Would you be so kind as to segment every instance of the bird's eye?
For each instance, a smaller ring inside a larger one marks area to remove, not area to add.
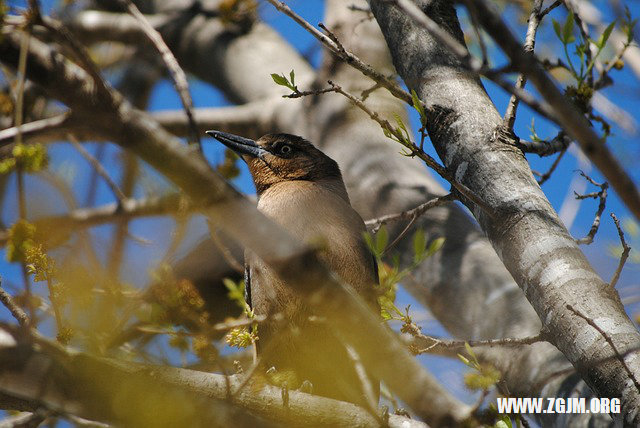
[[[292,151],[293,150],[291,146],[287,144],[285,144],[281,146],[278,151],[280,155],[287,155],[291,153]]]

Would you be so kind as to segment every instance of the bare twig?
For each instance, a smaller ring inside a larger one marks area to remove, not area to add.
[[[30,325],[29,318],[27,314],[17,305],[11,296],[2,287],[1,283],[2,279],[0,277],[0,302],[10,311],[12,315],[18,322],[21,326],[25,327]]]
[[[567,147],[559,153],[559,154],[556,158],[547,172],[543,174],[538,174],[540,178],[538,181],[538,185],[541,185],[547,181],[551,176],[557,167],[560,162],[560,161],[566,152],[568,147]]]
[[[266,321],[266,316],[262,315],[256,315],[251,319],[246,318],[242,319],[231,320],[221,323],[217,323],[211,326],[210,327],[210,331],[223,332],[231,330],[235,328],[251,326],[255,323],[260,323]],[[143,333],[158,335],[185,336],[199,336],[203,334],[200,332],[192,332],[171,330],[142,325],[135,328],[135,329]]]
[[[210,236],[212,240],[223,256],[226,262],[236,271],[242,273],[244,272],[244,268],[243,264],[238,261],[233,255],[227,246],[222,241],[218,236],[219,232],[215,226],[216,225],[211,224],[209,228],[210,232]]]
[[[24,112],[24,91],[26,78],[27,58],[31,34],[28,26],[27,31],[23,32],[20,42],[20,47],[18,63],[18,80],[14,124],[18,130],[16,137],[16,144],[22,144],[22,135],[20,131],[22,124]],[[16,180],[18,203],[18,214],[20,219],[24,220],[27,216],[27,206],[24,179],[24,172],[21,164],[17,162],[16,173]],[[20,263],[21,267],[21,272],[25,288],[26,305],[29,313],[29,320],[36,323],[36,309],[33,303],[31,282],[26,265],[26,263],[23,259]],[[37,12],[37,2],[30,5]]]
[[[619,263],[617,268],[613,275],[613,276],[609,283],[610,287],[614,288],[617,283],[623,268],[629,255],[631,248],[625,241],[624,233],[621,227],[618,219],[613,212],[611,216],[616,226],[619,236],[623,250],[621,254]]]
[[[506,338],[482,340],[452,340],[442,339],[422,334],[417,324],[412,323],[410,324],[405,324],[401,330],[405,333],[409,333],[414,339],[411,344],[414,354],[437,353],[458,353],[465,350],[465,343],[472,347],[510,347],[528,345],[544,341],[546,341],[545,333],[541,332],[536,335],[520,338]],[[422,348],[417,347],[422,346]]]
[[[530,14],[524,47],[523,48],[525,52],[533,52],[535,47],[535,41],[537,30],[540,24],[542,17],[540,12],[543,4],[543,0],[535,0]],[[507,129],[512,130],[514,126],[519,100],[515,95],[512,95],[503,119],[503,124]],[[515,86],[515,87],[523,89],[526,84],[527,78],[523,73],[519,73]],[[467,1],[467,7],[471,7],[473,2]],[[476,16],[476,14],[472,12],[472,16]]]
[[[290,99],[305,97],[303,96],[318,95],[330,92],[334,92],[336,91],[332,88],[325,88],[325,89],[306,91],[300,91],[296,89],[295,91],[290,94],[281,96],[284,98],[292,98]]]
[[[168,69],[180,98],[189,121],[190,127],[190,142],[197,145],[201,152],[202,150],[199,134],[193,115],[193,102],[189,91],[189,87],[186,75],[178,63],[175,57],[162,38],[161,34],[152,26],[131,0],[119,0],[120,4],[127,9],[134,18],[139,22],[142,29],[160,53],[162,58]]]
[[[554,9],[564,3],[563,2],[562,0],[556,0],[556,1],[543,10],[540,14],[541,18],[545,16]]]
[[[111,178],[106,170],[99,161],[84,148],[75,138],[75,137],[69,134],[68,138],[70,142],[74,147],[91,165],[98,175],[99,175],[103,178],[110,189],[121,205],[127,200],[127,198],[114,180]]]
[[[600,333],[605,340],[607,342],[614,352],[616,357],[621,363],[630,379],[632,380],[636,388],[640,391],[640,384],[635,376],[629,367],[623,356],[619,351],[607,333],[601,328],[592,320],[571,305],[571,304],[567,304],[566,308],[579,317],[583,319],[592,327]],[[633,351],[637,353],[637,350]]]
[[[105,100],[110,98],[110,90],[108,85],[101,75],[99,69],[90,57],[81,42],[68,29],[68,28],[59,22],[41,14],[37,0],[29,0],[32,23],[41,25],[47,29],[53,36],[53,37],[66,46],[70,48],[76,59],[91,77],[96,85],[97,90],[101,92]]]
[[[578,239],[575,241],[579,244],[584,244],[588,245],[592,243],[595,236],[599,228],[601,220],[601,216],[605,208],[607,195],[608,184],[607,182],[599,183],[596,182],[580,170],[580,174],[588,181],[601,189],[599,192],[595,192],[583,195],[575,194],[576,199],[599,198],[600,201],[593,223],[589,232],[584,238]]]
[[[366,226],[371,229],[372,233],[376,233],[383,225],[393,221],[414,219],[422,215],[427,211],[432,208],[439,206],[456,199],[453,194],[449,193],[449,194],[432,199],[412,209],[398,213],[390,214],[365,221]]]
[[[542,157],[549,156],[556,153],[565,151],[571,142],[572,140],[561,131],[557,136],[550,141],[531,141],[521,140],[517,142],[517,146],[525,153],[535,153]]]

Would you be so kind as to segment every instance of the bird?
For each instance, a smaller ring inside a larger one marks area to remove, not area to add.
[[[208,134],[238,154],[247,164],[256,188],[258,200],[257,209],[287,230],[290,234],[306,243],[320,248],[319,257],[328,267],[361,296],[373,311],[380,312],[377,300],[378,271],[376,260],[365,244],[364,235],[366,228],[363,220],[352,206],[337,163],[303,137],[282,133],[267,134],[255,140],[219,131],[207,131]],[[340,340],[338,332],[333,331],[314,314],[301,296],[284,284],[267,264],[247,250],[245,254],[245,293],[247,302],[256,315],[266,315],[266,321],[258,329],[258,353],[265,366],[280,373],[294,373],[293,380],[298,385],[310,385],[314,394],[367,406],[377,405],[379,383],[372,379],[362,379],[362,369],[357,373],[353,359],[353,351]],[[270,319],[283,318],[287,328]],[[367,396],[365,381],[373,392]]]

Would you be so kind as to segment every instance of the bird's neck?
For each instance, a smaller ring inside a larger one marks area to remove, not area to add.
[[[281,193],[286,194],[290,194],[297,191],[313,193],[316,191],[323,192],[321,193],[327,192],[341,198],[348,204],[350,204],[349,198],[343,181],[339,179],[321,179],[312,181],[304,180],[292,180],[279,182],[272,185],[259,194],[259,199],[273,197]]]

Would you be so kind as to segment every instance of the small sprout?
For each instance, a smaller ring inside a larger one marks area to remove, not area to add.
[[[507,415],[502,415],[500,420],[496,421],[496,422],[493,426],[493,428],[513,428],[512,422],[509,416]]]
[[[426,120],[426,114],[424,108],[424,107],[416,92],[412,88],[411,93],[413,106],[419,114],[422,122],[424,123]]]
[[[64,326],[56,335],[56,339],[60,344],[64,345],[68,345],[70,341],[73,337],[74,336],[74,332],[72,328]]]
[[[39,282],[52,280],[55,270],[55,261],[44,252],[42,245],[32,245],[26,250],[25,259],[27,266],[28,273],[34,275],[34,281]]]
[[[26,253],[28,249],[35,245],[33,239],[36,229],[34,225],[24,220],[19,220],[8,230],[8,236],[6,258],[8,262],[18,262],[25,261],[26,257]]]
[[[556,34],[562,43],[566,45],[571,43],[575,41],[575,37],[573,33],[574,23],[574,16],[571,11],[567,16],[566,20],[562,26],[557,20],[553,20],[553,26]]]
[[[224,278],[223,283],[228,290],[227,297],[234,302],[241,308],[246,311],[248,309],[248,305],[245,299],[245,286],[244,281],[240,280],[241,281],[236,282],[228,278]]]
[[[608,25],[596,43],[596,47],[597,46],[599,50],[603,49],[613,30],[615,26],[615,21]]]
[[[370,250],[377,259],[381,259],[388,242],[388,235],[386,227],[382,226],[374,236],[368,233],[364,234],[365,241]]]
[[[488,390],[499,382],[501,378],[501,373],[494,367],[483,363],[477,370],[477,372],[469,372],[464,375],[464,382],[467,387],[472,390]]]
[[[440,237],[431,242],[427,251],[426,258],[430,257],[440,250],[444,244],[445,240],[445,238],[444,237]]]
[[[249,346],[258,340],[257,330],[252,329],[252,332],[246,327],[238,327],[229,331],[225,337],[225,342],[230,346],[240,348],[245,348]]]
[[[424,259],[426,252],[426,236],[423,228],[419,228],[414,235],[413,241],[414,259],[414,263],[419,263]]]
[[[296,93],[300,91],[295,84],[295,75],[294,70],[291,70],[289,74],[289,79],[283,74],[272,73],[271,76],[274,82],[279,85],[286,87]]]
[[[49,158],[45,146],[41,144],[32,144],[28,145],[24,144],[16,144],[12,150],[12,154],[16,162],[15,166],[21,168],[25,171],[31,173],[39,172],[48,166]]]
[[[458,353],[458,358],[467,366],[475,371],[465,374],[464,379],[465,384],[469,389],[476,390],[483,390],[485,391],[497,384],[501,378],[501,373],[496,368],[489,364],[480,363],[477,358],[476,354],[468,343],[465,343],[465,348],[469,358],[468,358]]]

